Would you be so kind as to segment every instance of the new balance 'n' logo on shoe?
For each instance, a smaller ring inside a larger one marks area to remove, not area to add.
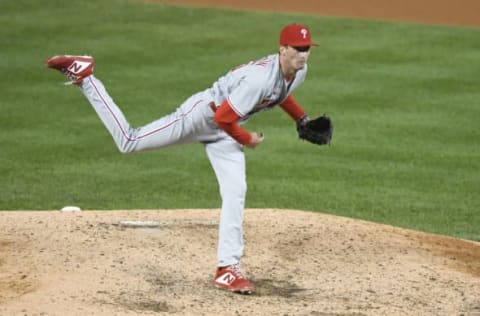
[[[93,73],[94,61],[93,57],[89,56],[60,55],[52,57],[45,61],[46,66],[50,68],[58,70],[65,74],[70,81],[69,81],[64,84],[81,84],[84,78],[92,74]]]
[[[255,288],[253,284],[246,280],[240,270],[239,264],[233,265],[217,269],[217,272],[214,281],[214,285],[219,288],[238,293],[245,294],[250,294],[254,292]]]
[[[91,62],[87,62],[79,61],[76,60],[69,66],[67,70],[74,74],[78,75],[79,74],[86,69],[91,65]]]
[[[223,284],[221,285],[229,286],[235,281],[236,277],[232,273],[228,272],[221,275],[217,278],[215,282],[218,284]]]

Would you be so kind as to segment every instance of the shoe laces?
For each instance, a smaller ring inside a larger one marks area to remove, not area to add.
[[[78,79],[80,77],[76,75],[69,71],[65,69],[64,68],[63,72],[67,78],[68,79],[74,81]]]
[[[230,266],[230,267],[232,271],[235,275],[236,277],[240,279],[244,279],[244,277],[240,269],[240,264],[238,263],[236,264]]]

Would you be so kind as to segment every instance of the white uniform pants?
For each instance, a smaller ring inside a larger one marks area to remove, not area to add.
[[[208,157],[218,180],[222,202],[219,229],[219,240],[217,253],[218,259],[218,266],[225,266],[238,263],[243,253],[243,211],[247,187],[246,182],[245,160],[243,147],[221,130],[216,127],[213,121],[213,112],[209,105],[211,101],[206,93],[202,92],[194,95],[188,99],[174,112],[139,128],[132,128],[122,112],[109,95],[101,82],[92,75],[84,79],[80,88],[113,138],[119,150],[123,153],[128,153],[156,149],[173,145],[200,142],[204,143]]]

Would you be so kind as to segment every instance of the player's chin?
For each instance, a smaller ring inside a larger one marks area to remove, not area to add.
[[[297,65],[296,69],[297,67],[297,71],[298,70],[305,68],[306,62],[307,61],[298,61]]]
[[[303,69],[304,69],[306,64],[304,63],[299,63],[296,68],[297,71]]]

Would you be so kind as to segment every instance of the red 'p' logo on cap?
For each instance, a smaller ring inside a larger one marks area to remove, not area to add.
[[[280,45],[285,46],[292,46],[296,47],[309,46],[316,46],[319,45],[311,41],[311,34],[309,29],[307,26],[299,24],[291,24],[284,27],[280,34]]]

